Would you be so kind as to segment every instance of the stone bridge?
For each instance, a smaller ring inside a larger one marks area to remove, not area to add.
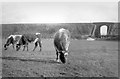
[[[109,22],[96,22],[92,24],[95,25],[92,30],[90,34],[91,37],[101,38],[104,37],[108,37],[112,35],[112,32],[111,31],[113,30],[114,26],[115,23]],[[102,33],[103,31],[103,35]]]

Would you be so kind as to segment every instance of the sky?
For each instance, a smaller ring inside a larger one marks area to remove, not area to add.
[[[3,25],[4,24],[15,23],[83,23],[90,22],[88,23],[95,22],[118,22],[118,3],[116,2],[3,2],[1,6],[2,12],[2,16],[1,16]]]

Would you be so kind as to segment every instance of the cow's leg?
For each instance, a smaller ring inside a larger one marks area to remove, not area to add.
[[[33,51],[35,50],[38,45],[38,43],[36,41],[35,44]]]
[[[27,52],[28,50],[28,44],[27,46]]]
[[[28,43],[26,44],[27,50],[28,52]]]
[[[23,47],[23,52],[25,49],[25,44]]]
[[[59,62],[60,62],[59,57],[59,53],[56,49],[56,56],[57,54],[56,61]]]
[[[11,43],[13,47],[14,50],[14,41],[11,42]]]
[[[26,46],[27,48],[27,52],[28,50],[28,43],[24,45],[24,47],[23,52],[25,49]]]
[[[58,60],[58,53],[56,49],[56,57],[57,55],[56,60]]]
[[[14,43],[13,45],[12,43],[13,49],[16,49],[14,47]]]
[[[42,49],[42,44],[43,43],[39,42],[40,52]]]

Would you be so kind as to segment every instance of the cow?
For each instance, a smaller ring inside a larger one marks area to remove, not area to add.
[[[41,46],[42,43],[41,38],[41,34],[40,33],[36,33],[34,34],[23,34],[20,40],[19,41],[16,46],[16,51],[18,51],[21,47],[21,46],[25,47],[23,49],[24,52],[25,48],[26,46],[27,48],[27,52],[28,50],[28,44],[30,43],[34,43],[35,45],[33,51],[37,48],[38,44],[40,48],[40,52],[41,51],[42,45]]]
[[[71,36],[69,30],[62,28],[60,29],[55,33],[54,38],[54,45],[56,52],[57,58],[56,56],[56,61],[59,62],[59,58],[60,59],[62,63],[66,63],[68,52],[69,54],[68,50],[70,42],[70,38]]]
[[[11,36],[7,37],[6,43],[4,44],[4,48],[6,51],[11,44],[13,45],[13,50],[15,46],[20,39],[22,35],[9,35]]]

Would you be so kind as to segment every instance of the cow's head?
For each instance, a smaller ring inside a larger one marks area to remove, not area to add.
[[[4,50],[8,50],[7,49],[9,45],[7,44],[4,45]]]
[[[17,45],[16,43],[16,51],[19,51],[21,47],[22,46],[18,43]]]
[[[61,51],[60,53],[60,57],[59,57],[62,63],[66,63],[67,59],[68,53],[67,51]]]
[[[9,45],[13,44],[13,40],[14,41],[12,37],[8,38],[4,46],[4,49],[7,50]]]

